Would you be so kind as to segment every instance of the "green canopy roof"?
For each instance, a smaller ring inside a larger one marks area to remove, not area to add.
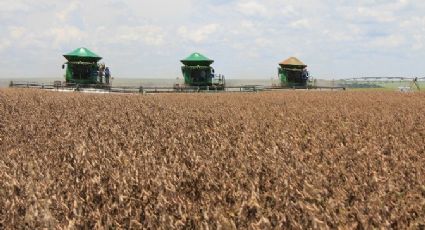
[[[80,48],[78,48],[71,52],[64,55],[63,56],[69,61],[90,62],[97,62],[103,58],[99,56],[93,52],[86,48],[82,47]]]
[[[194,53],[192,54],[186,58],[180,61],[185,65],[198,65],[202,66],[204,65],[208,66],[212,64],[214,61],[199,53]]]

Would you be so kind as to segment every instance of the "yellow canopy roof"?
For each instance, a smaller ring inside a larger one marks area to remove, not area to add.
[[[291,57],[285,60],[280,63],[279,64],[279,65],[292,66],[300,66],[307,67],[307,65],[306,65],[301,61],[297,58],[295,57]]]

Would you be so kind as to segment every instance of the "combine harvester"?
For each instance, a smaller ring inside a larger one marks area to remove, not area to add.
[[[101,92],[106,92],[111,90],[111,78],[108,67],[106,67],[104,63],[98,63],[103,58],[86,48],[82,47],[64,55],[67,62],[62,65],[62,69],[65,69],[65,81],[54,81],[53,84],[45,84],[26,82],[11,82],[9,87],[26,88],[32,88],[53,89],[63,91],[78,91]]]
[[[181,67],[184,80],[184,85],[176,84],[174,88],[177,90],[181,90],[185,88],[191,88],[195,87],[199,90],[225,90],[225,76],[220,74],[216,75],[214,68],[210,66],[214,61],[199,53],[194,53],[189,56],[181,61],[184,66]]]
[[[332,85],[333,86],[318,86],[310,75],[307,69],[307,65],[295,57],[291,57],[279,63],[278,73],[278,77],[280,84],[278,85],[272,85],[272,87],[264,88],[268,90],[285,89],[316,89],[345,90],[345,87]]]
[[[291,57],[279,63],[278,75],[280,82],[280,88],[308,88],[309,73],[307,70],[307,65],[295,57]]]
[[[109,71],[104,63],[98,63],[103,58],[96,54],[86,48],[79,48],[63,56],[67,59],[67,62],[62,65],[62,69],[65,69],[66,64],[65,82],[56,82],[55,85],[61,84],[60,87],[70,88],[75,90],[94,89],[109,89],[111,85],[110,76],[106,74],[106,71]]]

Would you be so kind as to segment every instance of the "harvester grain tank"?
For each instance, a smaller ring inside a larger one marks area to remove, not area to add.
[[[65,76],[66,84],[90,85],[101,86],[108,86],[104,79],[103,71],[105,70],[105,65],[98,62],[103,58],[86,48],[82,47],[64,55],[63,56],[68,60],[61,68],[66,68]]]
[[[278,69],[278,73],[280,81],[282,87],[307,87],[309,76],[307,69],[307,65],[306,65],[296,57],[291,57],[278,64],[281,66]]]
[[[181,61],[183,63],[182,70],[185,85],[192,87],[198,87],[202,89],[210,88],[211,89],[224,89],[225,85],[225,80],[223,75],[216,75],[214,68],[210,66],[215,60],[210,59],[199,53],[194,53],[189,56]]]

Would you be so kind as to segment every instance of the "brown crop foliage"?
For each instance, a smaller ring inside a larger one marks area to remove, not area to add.
[[[108,226],[113,228],[190,229],[247,229],[364,228],[425,228],[425,94],[404,94],[393,92],[289,92],[233,94],[108,95],[96,95],[77,93],[62,93],[31,90],[2,89],[0,95],[0,228],[101,228]]]

